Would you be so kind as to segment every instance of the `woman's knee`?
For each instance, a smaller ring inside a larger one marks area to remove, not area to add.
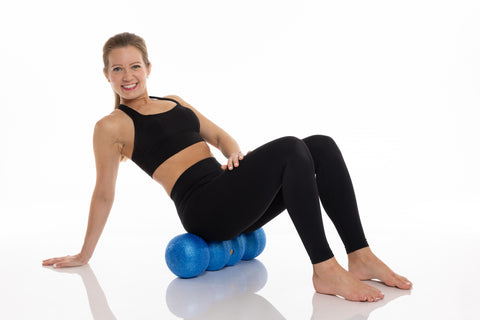
[[[263,161],[268,161],[269,165],[273,166],[277,164],[279,168],[290,163],[296,166],[301,165],[302,167],[311,163],[313,168],[313,159],[307,146],[303,140],[292,136],[286,136],[272,141],[254,150],[251,155],[247,156],[246,158],[250,157],[252,159],[256,157],[261,157]]]
[[[323,157],[328,157],[332,156],[335,157],[340,155],[340,151],[338,147],[333,138],[329,136],[321,135],[313,135],[302,140],[307,146],[310,152],[314,158],[320,155]]]
[[[292,157],[297,158],[308,161],[311,161],[311,157],[308,146],[306,144],[303,140],[293,136],[288,136],[277,139],[277,143],[281,145],[281,152],[283,156],[287,158]]]
[[[313,172],[315,167],[314,159],[308,147],[305,142],[301,139],[294,137],[288,136],[290,137],[285,137],[285,144],[287,149],[285,153],[284,158],[287,164],[289,164],[298,169],[300,168],[304,168]]]

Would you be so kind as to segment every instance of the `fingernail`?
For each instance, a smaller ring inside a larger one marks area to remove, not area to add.
[[[56,268],[56,264],[53,264],[53,268]]]

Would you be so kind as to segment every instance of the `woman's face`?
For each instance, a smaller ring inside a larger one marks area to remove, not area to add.
[[[140,97],[146,93],[146,82],[147,78],[150,73],[150,66],[147,67],[144,62],[140,50],[132,46],[128,46],[114,49],[109,53],[109,64],[105,74],[113,89],[123,100],[132,100]]]

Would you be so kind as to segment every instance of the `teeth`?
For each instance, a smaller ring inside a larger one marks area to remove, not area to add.
[[[124,85],[123,87],[127,89],[130,89],[135,87],[136,85],[137,84],[133,84],[129,85]]]

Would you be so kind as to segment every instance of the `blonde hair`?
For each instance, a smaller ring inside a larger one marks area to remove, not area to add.
[[[147,49],[146,44],[143,38],[139,36],[132,33],[125,32],[116,35],[108,39],[103,48],[103,52],[104,72],[107,73],[109,64],[109,56],[110,52],[114,49],[132,46],[136,48],[140,51],[142,55],[143,61],[148,68],[150,66],[150,62],[148,58],[148,53]],[[115,97],[115,101],[114,108],[116,109],[120,104],[120,96],[114,92]]]

